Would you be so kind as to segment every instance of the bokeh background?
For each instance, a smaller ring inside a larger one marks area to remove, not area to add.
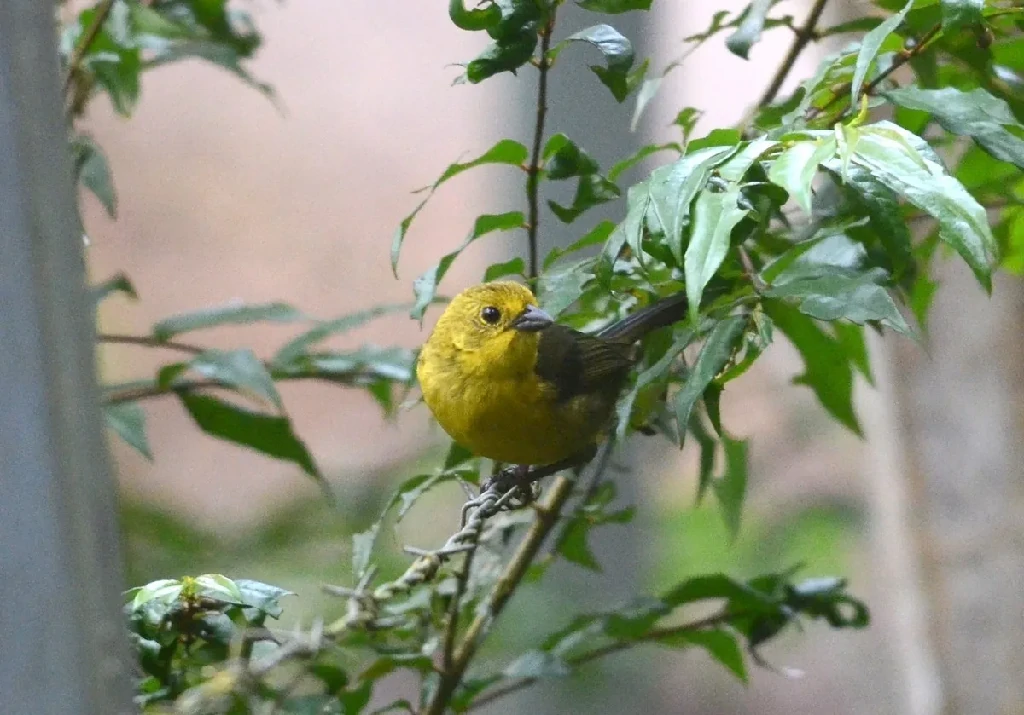
[[[789,384],[801,362],[782,341],[723,397],[724,422],[735,435],[753,437],[750,493],[742,536],[731,545],[714,505],[694,508],[695,457],[650,438],[637,438],[619,454],[616,481],[641,514],[629,528],[610,527],[597,547],[605,575],[564,566],[548,586],[523,590],[492,640],[488,658],[508,657],[580,608],[606,607],[695,573],[721,570],[740,577],[801,562],[805,576],[845,574],[874,611],[869,631],[794,633],[764,653],[773,665],[804,671],[798,680],[756,668],[745,688],[700,653],[647,650],[611,659],[576,679],[545,683],[489,712],[931,714],[1024,713],[1024,457],[1021,453],[1023,295],[1017,277],[1004,277],[989,301],[958,265],[944,266],[927,344],[916,345],[892,336],[872,341],[876,386],[857,386],[863,441],[832,423],[807,389]],[[406,244],[396,281],[387,262],[391,233],[418,200],[410,191],[430,182],[449,162],[481,151],[505,135],[521,139],[532,129],[533,76],[502,76],[479,86],[451,86],[460,62],[477,54],[483,39],[452,27],[442,2],[292,0],[252,8],[266,42],[251,71],[276,89],[275,103],[206,64],[179,65],[149,74],[138,111],[128,122],[96,102],[86,124],[108,153],[121,201],[116,223],[89,206],[90,270],[96,280],[123,269],[132,277],[141,301],[107,300],[99,318],[108,332],[143,333],[159,318],[239,298],[250,302],[285,301],[324,319],[380,303],[410,300],[412,279],[462,240],[476,214],[514,209],[522,203],[520,174],[495,169],[471,172],[449,183],[421,214]],[[395,482],[435,456],[444,441],[421,405],[387,420],[363,392],[292,383],[281,388],[296,427],[341,495],[341,508],[332,510],[298,470],[203,436],[173,399],[146,403],[153,463],[113,442],[120,478],[130,583],[205,571],[263,580],[297,591],[284,615],[286,623],[341,609],[320,593],[320,583],[349,581],[349,534],[366,527]],[[606,166],[640,144],[672,136],[668,124],[683,105],[706,110],[697,132],[736,122],[759,96],[792,37],[781,28],[754,47],[749,63],[728,54],[719,38],[695,53],[666,82],[635,133],[628,131],[632,106],[618,107],[577,58],[561,63],[552,77],[550,130],[567,132]],[[650,17],[618,17],[615,23],[659,69],[684,51],[681,37],[707,27],[714,11],[746,4],[730,2],[659,2]],[[387,549],[405,543],[438,544],[456,523],[461,494],[455,489],[425,499]],[[486,264],[522,251],[514,237],[476,242],[458,261],[441,287],[447,294],[480,279]],[[398,313],[336,340],[338,345],[420,343],[426,330]],[[105,346],[100,357],[105,380],[144,376],[170,357],[143,348]],[[292,334],[287,325],[212,330],[196,339],[211,347],[247,345],[268,353]],[[549,247],[578,238],[548,217],[542,234]],[[805,53],[791,77],[805,78],[827,47]],[[834,3],[836,13],[861,11],[853,1]],[[791,1],[780,8],[802,18],[804,5]],[[594,216],[617,218],[618,202]],[[564,32],[580,19],[568,13]]]

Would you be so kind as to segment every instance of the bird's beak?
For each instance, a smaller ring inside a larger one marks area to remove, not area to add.
[[[518,331],[529,332],[537,332],[542,330],[553,324],[553,320],[550,315],[541,309],[532,305],[530,305],[511,322],[511,326]]]

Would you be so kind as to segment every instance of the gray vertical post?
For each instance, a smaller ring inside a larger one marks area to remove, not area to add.
[[[92,310],[85,283],[82,237],[76,214],[60,92],[53,2],[0,1],[0,405],[0,644],[0,713],[103,715],[130,712],[126,642],[119,607],[122,584],[114,490],[102,430],[93,354]]]

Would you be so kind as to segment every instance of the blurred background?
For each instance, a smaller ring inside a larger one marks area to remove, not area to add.
[[[803,575],[845,575],[874,610],[870,630],[792,634],[764,654],[773,665],[804,671],[798,680],[756,668],[746,688],[696,651],[640,650],[591,667],[586,677],[546,683],[491,707],[490,712],[619,713],[627,707],[655,713],[1024,713],[1024,457],[1021,446],[1023,292],[1016,277],[1000,280],[990,301],[961,266],[945,266],[926,345],[891,336],[872,342],[876,386],[857,386],[863,441],[830,420],[806,388],[789,384],[802,367],[794,351],[781,340],[723,399],[723,421],[736,436],[753,437],[750,493],[741,537],[731,545],[714,505],[694,509],[695,455],[640,436],[619,453],[615,479],[641,515],[629,528],[611,527],[596,547],[607,573],[597,575],[563,563],[556,579],[521,591],[490,643],[489,658],[508,658],[580,609],[610,606],[696,573],[721,570],[740,577],[803,563]],[[411,297],[411,280],[462,241],[475,214],[516,209],[521,202],[520,174],[494,169],[461,176],[436,195],[410,232],[395,281],[387,259],[393,229],[420,199],[410,194],[458,158],[478,154],[502,137],[524,138],[532,128],[533,76],[501,76],[480,86],[450,86],[483,40],[452,26],[440,2],[292,0],[253,8],[266,43],[251,70],[275,88],[276,103],[205,64],[178,65],[148,75],[139,109],[127,123],[98,101],[85,124],[108,153],[120,197],[119,219],[112,223],[95,204],[87,215],[92,279],[126,271],[141,295],[137,304],[114,297],[103,304],[100,320],[106,332],[143,333],[159,318],[239,298],[251,302],[286,301],[321,319]],[[321,595],[321,583],[349,583],[349,535],[368,526],[393,485],[443,448],[443,436],[420,405],[386,421],[367,393],[291,382],[280,387],[297,429],[342,497],[333,511],[299,470],[202,435],[176,401],[164,398],[146,402],[153,463],[113,441],[120,481],[130,583],[208,572],[259,579],[293,590],[283,625],[341,611],[342,603]],[[669,122],[684,105],[706,110],[696,134],[738,121],[763,91],[792,35],[778,28],[741,61],[714,39],[668,78],[634,134],[629,131],[632,104],[617,106],[578,60],[561,63],[552,77],[550,130],[567,132],[605,166],[653,139],[670,138]],[[625,16],[615,24],[659,70],[685,50],[680,38],[707,27],[715,10],[744,6],[735,2],[659,3],[649,18]],[[463,495],[455,487],[423,501],[388,548],[401,565],[400,544],[439,544],[455,525]],[[477,242],[459,259],[441,287],[446,295],[480,279],[487,263],[521,252],[514,237]],[[401,313],[383,318],[335,342],[419,345],[436,314],[430,313],[423,329]],[[148,375],[168,357],[144,348],[103,346],[100,360],[107,382]],[[268,353],[295,331],[264,325],[203,333],[198,340],[209,347],[247,345]],[[578,239],[547,216],[542,233],[548,247]],[[810,74],[825,48],[810,48],[791,75],[794,83]],[[619,218],[617,202],[592,218]],[[782,8],[802,18],[807,8],[792,1]]]

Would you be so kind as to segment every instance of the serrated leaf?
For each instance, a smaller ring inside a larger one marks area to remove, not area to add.
[[[646,213],[646,200],[665,232],[668,244],[679,263],[683,263],[683,233],[690,221],[691,204],[694,198],[704,187],[714,168],[730,157],[736,151],[733,146],[719,147],[698,150],[667,166],[655,169],[647,183],[649,198],[644,201],[638,195],[636,202]],[[634,218],[635,229],[629,233],[638,233],[641,224]],[[630,191],[630,204],[634,200]],[[627,213],[627,222],[631,216]]]
[[[294,338],[278,350],[272,361],[276,364],[283,364],[291,362],[306,353],[310,348],[329,337],[356,329],[378,317],[411,309],[409,304],[382,305],[327,321],[320,322],[316,326]]]
[[[851,87],[851,103],[854,107],[858,104],[864,81],[883,43],[889,35],[897,29],[914,5],[914,0],[909,0],[900,12],[894,14],[864,36],[857,57]]]
[[[807,214],[812,213],[812,184],[820,165],[835,154],[838,146],[835,137],[826,137],[813,142],[802,141],[783,152],[772,164],[768,172],[769,180],[785,189]]]
[[[868,169],[876,179],[936,219],[939,224],[939,237],[951,246],[963,257],[986,290],[991,290],[991,272],[996,263],[996,244],[984,209],[961,184],[928,156],[922,154],[912,142],[920,142],[919,138],[888,122],[883,122],[869,127],[864,127],[852,158],[855,163]]]
[[[293,322],[307,319],[304,315],[293,307],[284,303],[246,304],[238,300],[224,305],[178,315],[162,320],[153,326],[153,335],[159,341],[165,341],[182,333],[226,325],[250,324],[260,322]]]
[[[267,401],[280,409],[282,405],[281,399],[271,375],[263,364],[250,349],[243,349],[227,351],[212,349],[206,351],[190,360],[186,368],[207,378],[230,386],[240,391]]]
[[[859,436],[863,434],[853,409],[853,372],[845,351],[840,343],[824,331],[810,318],[793,308],[772,300],[767,300],[764,304],[765,310],[775,325],[790,341],[799,352],[804,362],[805,371],[793,381],[810,387],[828,412],[842,424]]]
[[[145,428],[145,413],[139,404],[132,402],[122,402],[114,404],[107,404],[103,406],[104,415],[107,426],[111,429],[127,444],[149,460],[153,459]]]
[[[747,319],[743,316],[730,316],[717,323],[705,342],[698,357],[688,375],[684,384],[675,397],[675,412],[681,439],[685,433],[685,426],[689,424],[693,407],[699,397],[732,356],[742,336]]]
[[[653,0],[579,0],[578,4],[581,8],[595,12],[599,12],[609,14],[617,14],[633,10],[649,10]]]
[[[695,320],[705,287],[721,265],[728,251],[732,229],[747,215],[748,209],[739,207],[740,189],[738,185],[732,185],[725,192],[702,191],[694,202],[694,220],[689,243],[684,254],[684,274],[691,318]]]
[[[725,471],[723,475],[712,482],[712,488],[719,503],[724,521],[731,538],[734,542],[739,532],[743,505],[746,494],[748,463],[747,449],[749,443],[745,440],[734,440],[726,437],[722,440],[725,457]]]
[[[704,630],[684,630],[669,634],[652,642],[676,648],[697,646],[702,648],[717,661],[744,683],[748,682],[748,676],[742,652],[736,637],[731,633],[723,629],[708,629]]]
[[[229,403],[212,396],[189,392],[181,392],[177,395],[201,430],[214,437],[248,447],[272,457],[294,463],[317,482],[326,487],[326,483],[303,442],[294,434],[290,421],[286,417],[272,416],[252,411]]]
[[[775,0],[753,0],[743,12],[743,18],[736,30],[726,39],[726,46],[731,52],[745,60],[749,59],[749,49],[758,42],[764,28],[766,16]]]
[[[455,250],[443,256],[439,262],[415,279],[413,288],[416,299],[415,304],[410,314],[414,319],[421,320],[427,308],[434,299],[438,285],[454,261],[463,250],[474,241],[490,232],[511,230],[523,227],[525,217],[522,212],[515,211],[496,215],[482,215],[477,217],[472,230],[460,246]]]
[[[995,158],[1024,168],[1024,128],[1017,120],[1009,106],[1005,101],[980,88],[965,91],[952,87],[931,89],[909,86],[887,91],[883,96],[899,106],[927,112],[947,131],[960,136],[969,136]],[[1006,128],[1011,126],[1017,133],[1013,133]]]
[[[106,157],[100,147],[89,137],[85,135],[77,135],[71,138],[72,155],[76,179],[98,199],[110,218],[116,218],[117,212],[117,196],[109,166]]]
[[[510,140],[502,140],[478,157],[467,162],[450,164],[428,189],[428,195],[413,211],[403,219],[393,238],[391,252],[391,262],[393,271],[397,278],[397,267],[400,251],[406,235],[412,222],[438,188],[448,180],[472,168],[487,164],[522,165],[528,159],[528,150],[523,144]]]

